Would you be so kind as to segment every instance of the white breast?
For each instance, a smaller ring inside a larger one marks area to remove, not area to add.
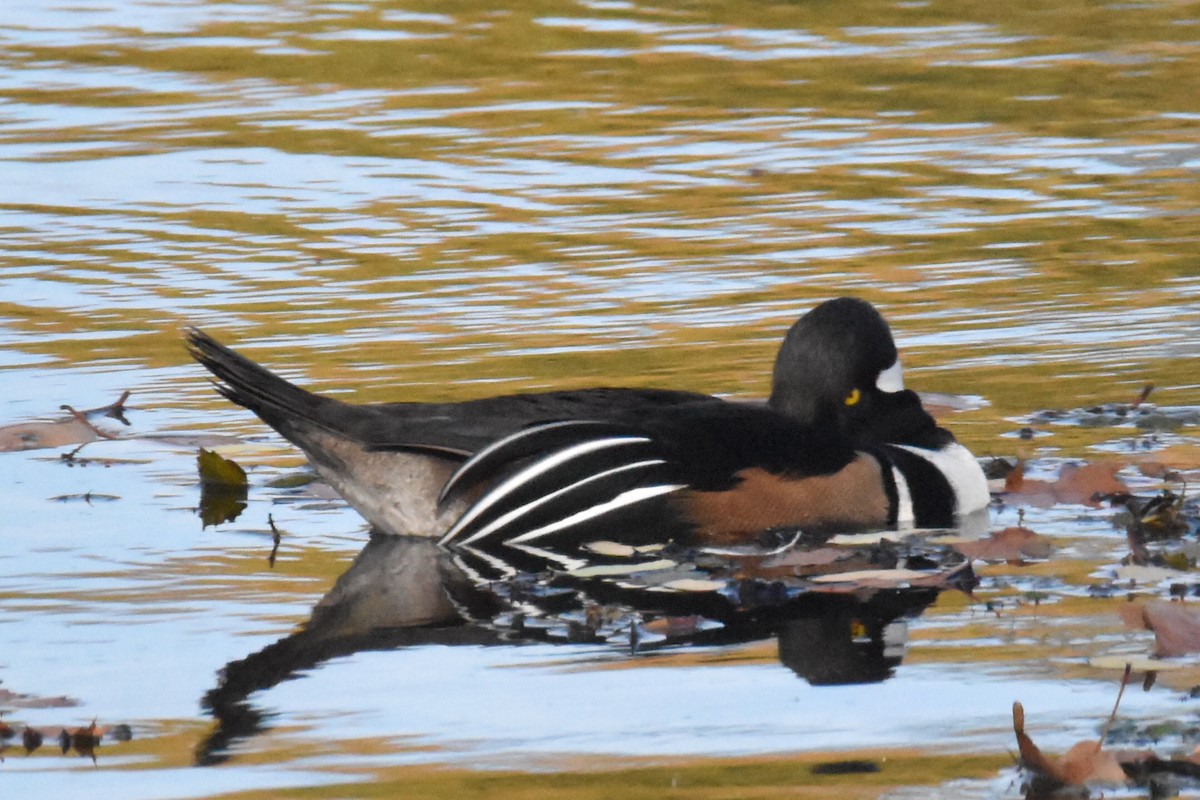
[[[962,516],[987,507],[991,500],[987,480],[977,461],[970,451],[958,443],[953,443],[939,450],[931,450],[905,445],[895,445],[933,464],[947,479],[956,497],[956,513]]]

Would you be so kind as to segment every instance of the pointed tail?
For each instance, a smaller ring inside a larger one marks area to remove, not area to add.
[[[293,384],[246,357],[223,345],[201,330],[192,327],[185,332],[189,353],[213,374],[217,391],[230,400],[252,411],[273,428],[288,438],[295,422],[304,421],[323,427],[323,412],[336,401],[319,397]]]

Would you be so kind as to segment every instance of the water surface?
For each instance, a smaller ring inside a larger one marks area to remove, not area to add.
[[[1153,437],[1132,427],[1045,425],[1031,442],[1011,436],[1034,410],[1131,400],[1148,381],[1160,406],[1194,406],[1200,381],[1200,262],[1196,259],[1200,180],[1200,30],[1193,5],[1167,2],[987,6],[957,2],[641,4],[633,2],[523,3],[508,9],[474,2],[15,2],[0,17],[0,424],[56,416],[60,404],[92,409],[131,389],[129,434],[223,435],[250,443],[225,450],[250,469],[250,506],[233,524],[201,527],[193,442],[152,438],[90,444],[70,463],[65,448],[0,454],[0,681],[13,693],[74,699],[68,708],[15,708],[4,717],[23,725],[131,724],[134,741],[102,746],[97,763],[44,749],[28,758],[9,751],[0,778],[22,796],[77,790],[95,797],[189,797],[400,778],[427,764],[531,770],[901,748],[996,757],[995,777],[1012,749],[1009,704],[1021,698],[1044,746],[1059,750],[1093,733],[1114,698],[1113,675],[1086,667],[1085,658],[1124,636],[1105,602],[1079,597],[1091,577],[1125,555],[1109,509],[1030,509],[1025,521],[1083,560],[984,572],[983,591],[1011,598],[1046,586],[1062,602],[1009,607],[1001,622],[961,596],[946,595],[910,629],[910,653],[891,681],[862,688],[811,687],[778,663],[771,641],[637,658],[610,646],[427,644],[340,656],[250,699],[271,721],[216,768],[191,766],[212,723],[199,704],[222,668],[293,632],[367,541],[362,520],[333,500],[268,485],[300,469],[301,458],[250,415],[218,398],[181,348],[180,328],[199,324],[307,386],[354,400],[452,400],[547,387],[661,385],[750,397],[765,395],[777,340],[798,314],[827,297],[853,293],[878,304],[894,324],[912,387],[984,399],[946,422],[975,452],[1035,458],[1190,458],[1196,431],[1190,425]],[[1164,687],[1125,698],[1132,717],[1179,712],[1178,694]],[[268,514],[285,534],[273,569]],[[910,781],[935,786],[955,775],[932,768]],[[1015,523],[1015,509],[995,512],[993,528]],[[971,791],[1008,792],[986,780]]]

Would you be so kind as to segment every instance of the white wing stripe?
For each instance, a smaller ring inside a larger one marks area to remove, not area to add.
[[[556,522],[528,532],[508,541],[508,543],[519,543],[529,541],[589,520],[602,515],[636,503],[685,488],[687,484],[664,484],[627,490],[611,500],[586,509]]]
[[[503,514],[464,540],[461,544],[468,545],[491,534],[516,519],[554,499],[576,488],[606,477],[623,472],[666,463],[663,459],[652,459],[632,463],[606,470],[539,497]]]
[[[557,451],[523,469],[488,491],[460,517],[458,521],[445,533],[438,543],[444,544],[452,540],[459,532],[502,498],[529,481],[581,455],[611,447],[632,444],[649,442],[650,438],[644,437],[627,436],[625,437],[613,437],[588,441]]]

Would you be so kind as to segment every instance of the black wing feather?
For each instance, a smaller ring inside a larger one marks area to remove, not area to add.
[[[588,532],[610,531],[609,536],[626,542],[646,537],[645,525],[659,525],[677,532],[687,526],[664,497],[680,490],[719,491],[730,489],[740,483],[739,471],[753,466],[773,473],[799,476],[835,473],[855,457],[855,447],[838,429],[800,425],[762,407],[723,404],[674,409],[671,414],[648,415],[615,423],[580,420],[536,426],[495,443],[451,478],[450,494],[511,468],[510,474],[487,489],[442,539],[443,544],[535,543],[540,547],[576,547]],[[662,539],[667,530],[653,530]],[[557,448],[541,452],[542,444]]]

